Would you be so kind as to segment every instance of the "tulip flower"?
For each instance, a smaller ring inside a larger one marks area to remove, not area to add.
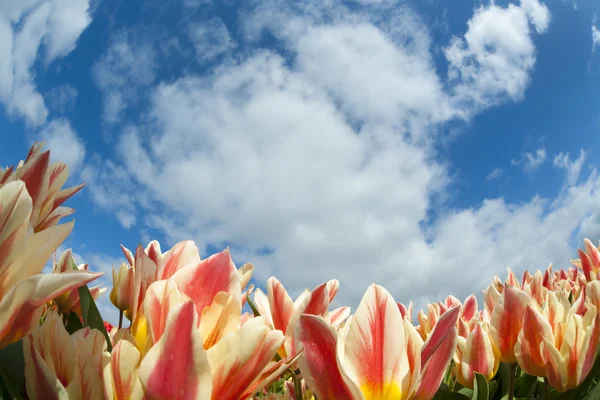
[[[71,337],[65,329],[59,316],[51,311],[46,315],[45,320],[41,327],[24,338],[23,343],[25,366],[26,388],[29,399],[53,399],[66,398],[104,399],[101,371],[101,358],[106,345],[103,335],[98,330],[82,329],[76,332]]]
[[[62,294],[54,299],[59,311],[63,314],[68,314],[72,311],[76,312],[80,317],[82,316],[78,290],[73,289]],[[63,252],[58,261],[53,261],[53,273],[62,273],[72,271],[74,263],[71,249],[68,249]],[[99,285],[89,289],[92,296],[95,300],[107,289]],[[88,271],[88,264],[77,265],[77,269],[81,271]]]
[[[33,204],[23,181],[15,181],[6,184],[0,188],[0,259],[0,349],[19,340],[38,326],[44,304],[65,293],[84,285],[103,274],[72,270],[57,274],[41,274],[45,264],[71,231],[74,223],[51,226],[38,232],[33,232],[31,219]]]
[[[600,315],[596,307],[590,302],[586,305],[586,313],[582,316],[578,312],[581,308],[577,303],[571,306],[567,299],[560,299],[552,292],[548,292],[544,308],[540,311],[537,307],[528,306],[525,312],[522,331],[519,336],[515,349],[519,364],[524,371],[531,375],[543,377],[547,377],[550,385],[560,392],[577,387],[588,375],[594,362],[600,339]]]
[[[85,184],[81,184],[73,188],[61,189],[68,177],[69,173],[68,167],[63,163],[55,163],[50,166],[50,151],[41,152],[42,144],[36,143],[31,148],[25,162],[21,161],[16,169],[12,167],[0,173],[0,187],[11,182],[20,180],[24,182],[32,202],[32,209],[29,223],[34,232],[39,232],[57,224],[60,219],[73,213],[73,209],[61,206],[65,201],[79,191]]]
[[[382,287],[372,284],[365,294],[345,334],[337,333],[322,317],[303,314],[298,324],[295,338],[303,348],[299,363],[303,378],[319,399],[431,399],[436,392],[456,345],[457,335],[455,327],[460,307],[454,307],[442,315],[427,341],[423,342],[417,331],[402,315],[391,295]]]
[[[584,239],[584,243],[585,251],[578,249],[578,253],[580,258],[579,260],[572,260],[572,262],[576,267],[581,268],[587,281],[590,281],[598,279],[599,272],[600,268],[600,252],[598,248],[588,239]]]
[[[209,308],[199,317],[195,301],[181,290],[173,278],[156,282],[151,285],[138,315],[145,315],[143,327],[138,329],[136,339],[119,341],[110,357],[105,359],[104,372],[107,398],[135,398],[139,395],[157,399],[199,398],[204,399],[230,399],[247,398],[280,376],[283,371],[290,366],[282,360],[278,362],[271,361],[284,340],[282,333],[269,328],[264,317],[253,318],[240,327],[239,323],[223,334],[206,350],[207,338],[202,335],[202,319],[212,320],[206,312]],[[146,332],[145,345],[137,345],[141,331]],[[209,330],[209,334],[213,334],[214,330]]]
[[[459,336],[458,338],[457,349],[454,356],[454,373],[459,383],[464,386],[472,389],[474,385],[474,373],[476,372],[482,375],[489,381],[493,379],[499,367],[499,356],[498,351],[493,344],[489,334],[489,325],[481,321],[476,321],[473,328],[466,338]]]
[[[338,327],[349,314],[349,308],[336,309],[332,316],[328,310],[330,304],[338,290],[339,284],[338,280],[331,280],[318,286],[311,291],[306,290],[293,302],[284,287],[274,276],[267,281],[267,296],[258,288],[255,293],[254,300],[260,314],[265,316],[270,327],[284,332],[286,338],[283,347],[278,351],[281,357],[292,357],[298,354],[299,348],[295,348],[297,343],[294,339],[295,328],[299,319],[302,314],[307,314],[323,316],[332,324]]]
[[[490,334],[493,344],[498,349],[501,362],[512,364],[516,364],[517,360],[514,349],[516,343],[522,326],[524,313],[527,306],[532,304],[532,300],[526,293],[514,286],[510,285],[506,285],[498,302],[494,308],[491,317]]]
[[[113,266],[112,274],[113,280],[113,287],[110,293],[110,299],[112,303],[116,307],[122,312],[132,310],[133,306],[134,285],[135,271],[133,267],[128,266],[124,263],[122,263],[117,273],[115,266]]]

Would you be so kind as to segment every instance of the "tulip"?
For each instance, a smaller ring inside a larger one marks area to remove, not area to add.
[[[136,331],[137,337],[119,341],[110,356],[104,360],[105,390],[108,398],[137,398],[141,396],[156,399],[196,398],[201,399],[227,399],[248,398],[277,378],[291,365],[282,360],[277,362],[271,361],[284,340],[282,333],[269,328],[264,317],[253,318],[240,327],[239,324],[229,325],[229,329],[219,330],[219,338],[206,350],[208,337],[202,337],[203,319],[210,321],[212,317],[205,312],[212,311],[209,306],[199,318],[196,301],[184,293],[174,279],[154,282],[149,288],[137,317],[144,316],[144,322]],[[139,339],[145,332],[144,344],[140,346]],[[222,322],[214,322],[218,327]],[[209,334],[214,334],[214,330],[209,330]],[[225,293],[219,292],[216,297]],[[121,366],[120,360],[126,363]]]
[[[4,255],[0,259],[0,349],[19,340],[38,326],[44,304],[65,293],[84,285],[103,274],[72,270],[57,274],[41,274],[45,264],[71,231],[74,223],[51,226],[38,232],[33,232],[31,219],[32,213],[32,200],[28,193],[23,181],[15,181],[6,184],[0,188],[0,254]]]
[[[339,327],[350,312],[349,308],[336,309],[332,316],[328,311],[329,305],[337,292],[339,285],[338,280],[331,280],[316,287],[311,291],[306,290],[293,302],[284,287],[274,276],[267,281],[267,296],[258,288],[255,293],[254,301],[260,314],[265,317],[270,327],[282,331],[285,335],[285,342],[278,354],[283,358],[296,356],[301,349],[296,347],[297,343],[294,339],[296,326],[302,314],[307,314],[323,316],[332,324]]]
[[[81,318],[82,316],[78,290],[73,289],[62,294],[54,299],[60,313],[68,315],[72,311],[76,312]],[[63,252],[58,261],[59,262],[53,261],[53,273],[63,273],[73,270],[74,261],[72,257],[72,249],[68,249]],[[107,289],[99,285],[89,289],[92,296],[95,300]],[[77,269],[81,271],[88,271],[88,264],[77,265]]]
[[[129,311],[130,314],[133,307],[134,281],[134,267],[129,267],[123,262],[117,271],[114,265],[112,272],[113,282],[113,288],[110,293],[110,299],[112,303],[116,307],[122,312]]]
[[[50,156],[50,151],[41,152],[42,144],[36,143],[31,148],[25,162],[21,161],[15,170],[12,166],[0,174],[0,187],[19,180],[23,181],[32,200],[32,206],[30,224],[34,232],[39,232],[57,224],[60,219],[73,213],[73,209],[61,206],[65,201],[80,190],[84,184],[65,189],[61,189],[68,177],[69,173],[68,167],[62,163],[49,164]]]
[[[493,344],[489,334],[489,326],[486,322],[476,321],[473,328],[466,338],[459,336],[458,338],[457,349],[454,356],[454,372],[459,383],[464,386],[472,389],[474,385],[474,373],[476,372],[484,376],[487,381],[491,381],[497,372],[499,365],[499,356],[498,351]]]
[[[454,307],[442,315],[427,341],[423,342],[415,328],[402,316],[398,307],[390,294],[380,286],[371,285],[365,294],[346,332],[338,333],[322,317],[304,314],[300,318],[295,338],[304,349],[298,362],[303,377],[319,399],[431,399],[435,394],[456,345],[457,335],[455,327],[460,307]]]
[[[532,304],[532,300],[526,293],[514,286],[510,285],[506,285],[498,302],[494,308],[491,317],[490,335],[494,346],[498,349],[501,362],[512,364],[516,364],[517,360],[514,349],[516,343],[522,326],[524,313],[527,306]]]
[[[586,310],[583,316],[578,313],[582,309],[577,303],[571,306],[566,298],[559,299],[553,292],[548,292],[544,308],[540,311],[537,307],[528,306],[525,312],[522,331],[519,336],[515,349],[519,364],[524,371],[531,375],[543,377],[547,377],[549,384],[559,392],[563,392],[576,387],[586,378],[590,371],[596,356],[596,350],[600,341],[600,315],[594,305],[590,301],[586,306]]]
[[[106,345],[103,335],[98,330],[82,329],[76,332],[71,337],[65,329],[59,316],[51,311],[46,315],[45,320],[41,327],[24,338],[23,343],[25,366],[26,389],[29,399],[49,399],[70,398],[103,399],[101,368],[101,358]]]
[[[588,282],[594,280],[598,279],[600,267],[600,252],[598,248],[588,239],[584,239],[584,243],[585,251],[578,249],[578,253],[580,258],[579,260],[573,260],[572,263],[579,268],[581,268]]]

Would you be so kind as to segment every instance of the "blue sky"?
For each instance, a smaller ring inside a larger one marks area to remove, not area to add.
[[[75,230],[65,244],[93,269],[107,272],[104,282],[110,285],[110,267],[121,262],[120,243],[131,249],[156,238],[165,251],[181,239],[195,239],[203,257],[231,245],[235,263],[254,262],[256,285],[275,273],[293,295],[333,277],[342,281],[338,302],[355,305],[371,281],[385,285],[399,301],[414,300],[419,306],[452,293],[460,298],[485,287],[494,274],[503,274],[507,265],[516,271],[566,265],[583,238],[600,240],[600,182],[596,173],[600,123],[600,21],[600,3],[589,1],[530,0],[486,2],[414,1],[293,1],[289,0],[237,1],[183,0],[166,5],[158,1],[27,0],[0,4],[0,164],[17,164],[34,140],[45,140],[55,160],[69,163],[72,184],[85,180],[87,187],[68,204],[77,209]],[[105,295],[100,308],[114,321]]]

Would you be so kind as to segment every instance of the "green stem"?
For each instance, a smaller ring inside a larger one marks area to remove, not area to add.
[[[514,392],[516,377],[517,364],[515,363],[516,364],[511,364],[508,393],[508,400],[514,400]]]
[[[295,372],[293,375],[294,386],[295,394],[295,399],[297,400],[301,400],[303,399],[301,383],[296,374]]]
[[[120,330],[122,328],[123,316],[123,312],[121,309],[119,313],[119,318],[118,329]]]
[[[543,395],[543,399],[549,399],[549,384],[548,379],[549,378],[545,377],[544,378]]]

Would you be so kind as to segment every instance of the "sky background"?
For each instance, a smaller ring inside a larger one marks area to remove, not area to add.
[[[0,3],[0,165],[16,164],[35,140],[45,140],[54,160],[66,162],[71,170],[70,184],[86,181],[86,187],[67,204],[75,208],[75,229],[64,245],[95,270],[106,271],[103,281],[110,288],[112,265],[124,261],[119,244],[131,249],[157,238],[165,251],[182,239],[194,239],[203,258],[230,245],[235,264],[255,263],[254,284],[264,287],[267,278],[275,274],[293,296],[331,278],[341,280],[337,303],[355,307],[370,282],[382,284],[401,302],[414,301],[417,308],[451,294],[462,299],[485,288],[495,274],[505,275],[507,266],[516,271],[567,267],[585,237],[597,243],[600,238],[600,180],[597,171],[600,148],[600,3],[596,1],[538,0],[479,2],[441,0],[421,1],[182,0],[178,1],[11,0]],[[105,318],[114,322],[117,314],[104,294],[99,304]]]

